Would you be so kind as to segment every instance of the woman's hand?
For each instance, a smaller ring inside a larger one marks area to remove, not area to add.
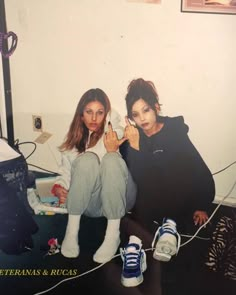
[[[140,138],[138,129],[130,123],[127,117],[125,117],[126,126],[124,136],[129,142],[130,146],[134,149],[139,150],[139,138]]]
[[[59,204],[64,204],[66,201],[67,196],[68,192],[65,188],[61,187],[57,187],[56,189],[55,187],[55,194],[59,199]]]
[[[199,226],[203,225],[208,219],[208,216],[207,212],[198,210],[194,212],[193,217],[194,224]]]
[[[127,140],[126,138],[122,138],[121,140],[118,139],[117,134],[115,131],[113,131],[111,123],[108,123],[108,130],[104,135],[104,139],[103,137],[105,147],[108,153],[109,152],[116,152],[119,148],[120,145],[126,140]]]

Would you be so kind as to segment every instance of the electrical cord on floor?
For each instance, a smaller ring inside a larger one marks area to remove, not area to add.
[[[26,161],[35,151],[37,147],[36,143],[34,142],[29,141],[23,142],[21,142],[20,144],[19,139],[17,139],[14,144],[18,150],[19,148],[19,146],[25,144],[30,144],[34,145],[33,151],[26,157],[25,158]]]
[[[231,193],[233,190],[236,184],[236,180],[233,185],[229,191],[226,195],[218,205],[213,212],[207,221],[201,226],[199,228],[195,233],[189,240],[179,246],[182,247],[186,245],[191,242],[194,238],[207,239],[197,236],[197,235],[201,230],[203,228],[208,224],[224,201]],[[52,290],[61,284],[67,281],[74,279],[79,278],[92,272],[100,268],[108,262],[104,263],[103,263],[98,266],[83,273],[69,278],[64,279],[55,285],[48,289],[34,294],[32,295],[39,295],[44,294]],[[151,247],[153,248],[144,249],[145,252],[149,251],[153,251],[155,248]],[[120,256],[122,255],[120,254],[116,254],[118,255],[113,256],[111,260]],[[180,235],[183,236],[188,237],[188,235]]]
[[[120,255],[121,257],[121,254],[117,254],[112,257],[112,259],[107,262],[101,264],[96,267],[85,272],[76,276],[75,276],[69,278],[63,279],[63,280],[59,282],[55,285],[48,289],[40,292],[35,293],[32,295],[39,295],[44,294],[52,290],[61,284],[67,281],[71,280],[76,279],[83,276],[88,274],[100,268],[115,258],[119,257]],[[144,250],[145,252],[150,251],[154,250],[152,249],[154,248],[149,248]]]
[[[54,175],[58,175],[58,173],[47,169],[41,167],[33,164],[27,163],[28,167],[29,166],[35,167],[39,169],[47,172]]]
[[[17,140],[15,140],[14,144],[19,151],[19,146],[25,144],[30,144],[34,145],[34,148],[32,152],[26,157],[25,158],[26,161],[35,151],[37,147],[36,143],[31,141],[21,142],[20,143],[18,138]],[[27,163],[28,166],[31,166],[37,168],[41,170],[49,173],[54,175],[58,175],[58,173],[41,167],[30,163]],[[49,144],[48,145],[49,149],[51,153],[52,153],[55,160],[58,166],[58,163],[54,154],[52,151],[52,150]]]
[[[236,180],[233,185],[229,191],[226,195],[217,206],[211,215],[205,223],[199,227],[197,231],[195,233],[189,240],[179,246],[182,247],[184,246],[193,240],[202,229],[203,228],[209,223],[215,214],[218,210],[221,205],[222,205],[226,198],[230,195],[234,188],[236,184]]]
[[[32,295],[39,295],[44,294],[52,290],[57,287],[61,284],[67,281],[68,281],[81,277],[94,271],[100,268],[107,263],[103,263],[94,268],[90,270],[76,276],[71,277],[64,279],[63,280],[59,282],[55,285],[50,288],[40,292],[35,293]],[[115,255],[112,259],[114,259],[116,257],[120,256],[120,254]]]
[[[187,241],[179,246],[182,247],[186,245],[191,242],[194,238],[197,238],[204,239],[196,235],[203,229],[201,228],[203,228],[208,224],[224,201],[230,194],[233,190],[236,184],[236,182],[235,182],[229,192],[222,200],[218,205],[209,218],[202,226],[201,225],[192,237]],[[100,268],[107,263],[108,262],[101,264],[98,266],[79,275],[64,279],[52,287],[48,289],[41,292],[36,293],[33,295],[39,295],[44,294],[52,290],[64,282],[84,276]],[[25,158],[27,159],[35,152],[37,145],[33,142],[29,142],[31,141],[19,143],[18,139],[15,144],[18,147],[23,144],[31,144],[35,145],[33,151]],[[27,163],[29,165],[50,173],[55,175],[57,173],[53,171],[48,170],[33,164]],[[236,160],[229,165],[222,169],[212,174],[213,176],[225,170],[236,163]],[[149,251],[153,251],[155,248],[151,247],[153,248],[145,249],[144,250],[145,252]],[[113,259],[122,255],[118,254],[114,256],[111,258]],[[183,236],[188,237],[188,235],[180,235]],[[50,148],[51,152],[53,151]]]
[[[196,235],[195,238],[202,240],[210,240],[210,238],[204,238]],[[179,235],[182,237],[191,238],[192,238],[192,235],[184,234]]]
[[[224,168],[212,174],[213,176],[222,172],[228,168],[236,163],[236,161],[233,162]]]
[[[181,236],[186,237],[191,237],[189,240],[180,245],[181,248],[191,242],[194,238],[205,239],[206,241],[206,238],[199,237],[197,234],[204,228],[206,227],[206,226],[211,220],[225,200],[231,193],[233,190],[236,184],[236,180],[233,185],[229,191],[222,200],[217,206],[211,215],[205,223],[199,227],[197,231],[191,236],[182,234]],[[90,273],[100,268],[108,262],[104,263],[103,263],[98,266],[79,275],[64,279],[55,285],[48,289],[34,294],[32,295],[39,295],[44,294],[52,290],[64,282],[81,277]],[[235,161],[223,169],[211,175],[214,175],[219,173],[225,170],[231,166],[232,165],[236,163],[236,161]],[[144,249],[145,252],[154,250],[155,248],[151,247],[153,248]],[[29,165],[36,166],[36,167],[46,171],[49,171],[49,170],[44,169],[32,164],[27,164]],[[111,258],[113,259],[122,255],[120,254],[118,254],[114,256]],[[53,173],[55,172],[51,172],[51,171],[49,172]]]

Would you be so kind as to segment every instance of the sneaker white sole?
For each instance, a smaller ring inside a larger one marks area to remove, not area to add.
[[[140,285],[143,281],[143,275],[138,276],[140,277],[130,278],[124,278],[122,275],[121,280],[121,282],[124,287],[134,287]]]
[[[171,243],[170,241],[166,240],[159,240],[156,245],[156,247],[153,254],[153,258],[160,261],[168,262],[175,253],[176,255],[176,243]]]

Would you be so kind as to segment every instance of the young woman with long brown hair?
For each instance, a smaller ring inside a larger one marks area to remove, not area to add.
[[[124,141],[123,136],[123,129],[119,124],[119,118],[118,114],[111,110],[110,102],[106,94],[103,90],[97,88],[86,91],[82,96],[79,102],[68,132],[65,140],[60,147],[62,154],[62,163],[59,176],[52,190],[55,195],[59,197],[61,203],[66,202],[66,206],[68,211],[68,221],[65,236],[62,243],[61,252],[65,257],[77,257],[79,253],[78,233],[80,225],[81,214],[91,217],[105,216],[107,219],[107,226],[104,241],[93,257],[94,261],[101,263],[107,262],[113,257],[117,250],[120,243],[120,219],[125,215],[126,211],[131,209],[135,201],[136,191],[136,187],[130,175],[126,165],[119,152],[119,145]]]

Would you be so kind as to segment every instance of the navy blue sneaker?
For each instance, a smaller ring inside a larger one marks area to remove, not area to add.
[[[134,243],[130,243],[123,249],[121,249],[121,257],[123,261],[123,268],[121,278],[121,282],[123,286],[128,287],[133,287],[137,286],[143,282],[143,273],[146,269],[147,268],[146,259],[146,254],[141,245]]]
[[[180,245],[180,241],[181,239],[179,233],[177,232],[176,225],[175,221],[169,218],[164,218],[162,226],[159,227],[156,232],[152,243],[152,247],[153,249],[155,244],[155,248],[153,255],[153,258],[157,260],[166,262],[170,260],[173,255],[177,255]],[[156,241],[156,246],[155,243]]]

